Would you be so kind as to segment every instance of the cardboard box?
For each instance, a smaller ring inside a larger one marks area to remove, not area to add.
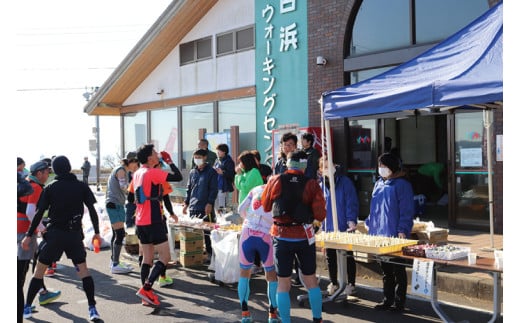
[[[411,234],[411,238],[419,241],[419,243],[440,244],[444,244],[448,242],[448,236],[449,230],[441,228],[435,228],[433,229],[414,232]]]
[[[185,252],[181,251],[179,259],[182,266],[185,267],[189,267],[200,266],[203,264],[204,258],[202,251],[189,252]]]
[[[198,251],[202,251],[204,246],[204,240],[202,239],[199,239],[195,240],[180,240],[180,251],[183,252],[188,253]]]
[[[178,230],[179,238],[180,241],[186,240],[185,241],[199,240],[203,240],[204,233],[202,229],[196,229],[184,227],[180,227]]]

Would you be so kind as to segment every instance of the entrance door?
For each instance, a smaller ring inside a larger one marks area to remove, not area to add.
[[[432,115],[391,119],[384,119],[384,139],[392,144],[384,149],[396,152],[400,155],[403,163],[403,170],[406,174],[407,179],[411,182],[414,191],[416,208],[416,217],[423,221],[432,222],[438,227],[448,227],[448,201],[447,168],[448,164],[447,131],[447,118],[445,114]]]
[[[488,186],[487,157],[485,146],[483,115],[481,111],[478,112],[463,113],[459,112],[455,114],[454,130],[455,168],[454,186],[455,198],[453,218],[457,227],[479,229],[489,229]]]

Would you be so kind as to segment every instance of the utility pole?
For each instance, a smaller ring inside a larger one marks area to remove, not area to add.
[[[96,137],[95,141],[96,153],[96,188],[98,192],[101,190],[100,185],[100,132],[99,115],[95,115],[95,121],[96,125],[93,131]],[[100,87],[90,87],[90,89],[86,87],[85,88],[86,91],[83,95],[87,102],[92,97]],[[89,141],[89,146],[91,151],[93,151],[93,143]]]

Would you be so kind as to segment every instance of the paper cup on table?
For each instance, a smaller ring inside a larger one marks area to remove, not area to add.
[[[471,252],[469,253],[468,254],[468,265],[475,265],[476,263],[477,257],[477,253]]]
[[[503,251],[501,250],[494,250],[495,263],[495,267],[499,269],[503,269]]]

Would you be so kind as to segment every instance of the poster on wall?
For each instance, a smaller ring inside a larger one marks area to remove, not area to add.
[[[210,133],[206,133],[204,138],[208,140],[208,149],[215,152],[217,146],[222,143],[227,144],[230,149],[231,147],[231,138],[230,133],[231,132],[227,131],[226,132]]]
[[[461,147],[460,152],[460,166],[463,167],[482,167],[483,164],[482,159],[482,148],[466,148],[462,149]]]

